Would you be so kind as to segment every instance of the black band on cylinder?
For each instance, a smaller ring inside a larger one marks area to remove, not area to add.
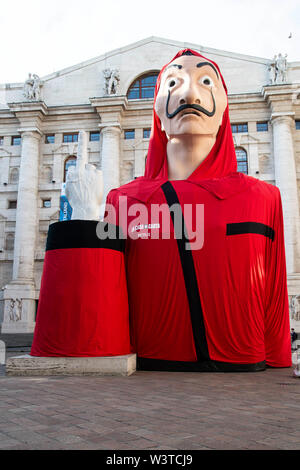
[[[46,247],[46,251],[58,249],[75,248],[107,248],[122,252],[125,252],[125,241],[120,227],[102,222],[81,220],[70,220],[53,223],[49,227]],[[98,224],[103,224],[103,231],[117,235],[113,238],[100,239],[97,235],[97,228]]]

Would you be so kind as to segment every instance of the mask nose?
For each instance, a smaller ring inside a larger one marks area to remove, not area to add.
[[[196,104],[200,105],[201,103],[201,98],[199,89],[193,84],[191,80],[188,80],[183,90],[182,91],[179,101],[179,105],[192,104]]]
[[[194,100],[186,100],[185,98],[181,98],[179,102],[180,105],[189,104],[196,104],[200,105],[201,103],[200,99],[198,98],[197,98]]]

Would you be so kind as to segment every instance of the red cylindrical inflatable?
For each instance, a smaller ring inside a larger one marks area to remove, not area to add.
[[[75,220],[51,224],[49,229],[35,330],[31,352],[32,356],[107,356],[124,355],[130,353],[128,302],[124,262],[124,240],[100,240],[96,234],[97,222]]]

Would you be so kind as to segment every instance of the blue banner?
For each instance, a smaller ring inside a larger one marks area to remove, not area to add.
[[[72,220],[71,219],[72,211],[72,207],[71,207],[67,198],[65,194],[65,187],[66,183],[63,183],[62,185],[62,189],[60,199],[60,221]]]

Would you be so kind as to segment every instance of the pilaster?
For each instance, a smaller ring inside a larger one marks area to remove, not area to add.
[[[103,203],[105,203],[107,195],[111,189],[119,188],[120,184],[120,138],[121,130],[120,126],[114,125],[106,126],[101,128],[102,154],[102,161],[103,183]]]
[[[13,268],[13,280],[5,286],[3,295],[4,301],[4,320],[2,324],[2,333],[33,332],[35,324],[36,302],[37,297],[34,276],[34,260],[36,241],[36,235],[38,223],[38,185],[41,131],[41,123],[47,112],[46,106],[42,101],[32,103],[13,103],[9,105],[20,122],[21,146],[21,159],[18,188],[18,198],[16,216],[16,223]]]
[[[299,238],[300,234],[298,193],[297,186],[294,144],[293,140],[294,114],[294,95],[295,91],[293,85],[280,85],[266,86],[264,89],[264,95],[271,109],[271,118],[273,134],[273,142],[275,181],[281,193],[283,207],[287,268],[288,274],[296,273],[300,271],[300,264]]]
[[[102,214],[104,213],[104,209],[106,198],[110,190],[120,186],[120,138],[122,127],[122,121],[123,115],[128,105],[127,98],[119,95],[102,98],[91,98],[91,103],[96,109],[99,115],[100,121],[99,127],[101,131],[101,166],[103,174],[103,195]]]

